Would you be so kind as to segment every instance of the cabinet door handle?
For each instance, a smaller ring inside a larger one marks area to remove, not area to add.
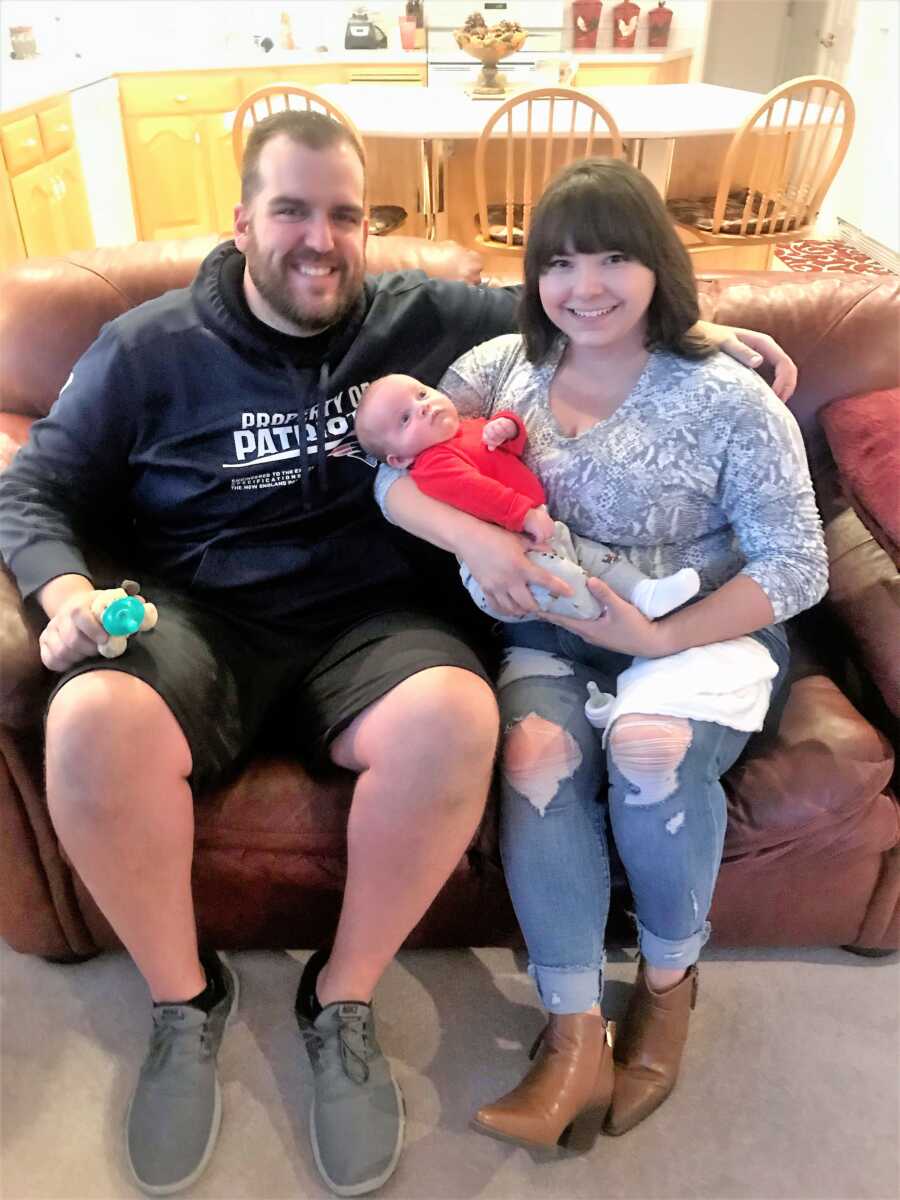
[[[177,103],[181,104],[186,103],[190,100],[190,96],[187,94],[176,94],[174,98]]]

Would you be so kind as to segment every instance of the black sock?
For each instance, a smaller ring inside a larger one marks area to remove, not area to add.
[[[200,955],[200,960],[206,976],[206,985],[202,991],[190,999],[175,1002],[171,1001],[162,1001],[154,1003],[154,1007],[176,1004],[193,1006],[208,1014],[224,997],[226,993],[226,988],[220,960],[216,954],[203,951]]]
[[[303,971],[295,1002],[295,1010],[298,1016],[308,1021],[315,1021],[324,1009],[318,999],[316,988],[319,973],[328,960],[329,950],[317,950],[309,959]]]

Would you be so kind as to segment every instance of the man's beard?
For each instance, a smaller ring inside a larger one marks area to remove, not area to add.
[[[291,268],[282,263],[277,265],[268,260],[259,251],[254,235],[251,231],[245,251],[246,265],[253,283],[261,296],[275,313],[292,324],[301,335],[314,335],[341,321],[353,308],[360,294],[364,277],[363,265],[351,275],[344,266],[339,267],[340,279],[333,303],[326,310],[318,307],[311,311],[298,302],[292,294],[286,277]],[[300,260],[316,266],[316,257],[310,256]]]

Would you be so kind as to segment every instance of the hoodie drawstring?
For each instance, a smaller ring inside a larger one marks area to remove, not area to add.
[[[329,375],[328,363],[323,363],[320,370],[314,402],[316,411],[315,422],[316,463],[319,474],[317,485],[319,491],[324,491],[328,481],[328,464],[325,441],[326,435],[326,406]],[[304,433],[299,456],[301,483],[301,501],[304,509],[309,508],[311,503],[312,485],[307,438]],[[298,399],[298,409],[303,413],[302,428],[306,430],[308,407],[304,402],[304,391],[299,372],[289,360],[285,359],[284,364],[294,386]]]
[[[327,490],[328,481],[328,460],[326,450],[326,408],[328,392],[329,370],[327,362],[323,362],[319,373],[316,427],[317,464],[319,472],[319,487],[321,491]]]

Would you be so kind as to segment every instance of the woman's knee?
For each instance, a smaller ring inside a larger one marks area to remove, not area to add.
[[[501,765],[504,781],[523,797],[542,815],[558,793],[561,784],[575,775],[583,760],[582,752],[573,735],[554,722],[532,712],[511,726],[505,736],[501,756]]]
[[[691,745],[693,735],[690,722],[684,718],[635,714],[629,714],[615,721],[610,730],[608,742],[610,762],[625,780],[627,786],[624,801],[626,806],[642,806],[661,802],[677,791],[679,770]]]
[[[186,739],[166,703],[148,684],[123,672],[98,670],[76,676],[59,689],[49,707],[46,725],[46,756],[48,799],[52,806],[79,795],[92,805],[116,791],[97,786],[103,780],[130,779],[132,785],[150,775],[166,774],[185,780],[191,772],[191,755]]]

